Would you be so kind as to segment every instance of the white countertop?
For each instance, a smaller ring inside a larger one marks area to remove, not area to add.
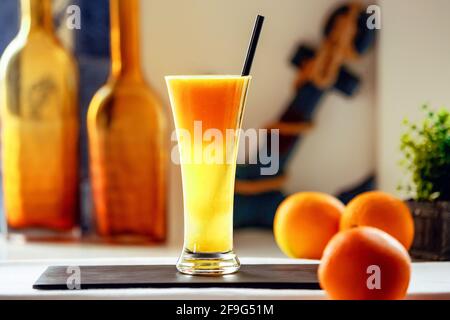
[[[40,291],[32,289],[32,284],[49,265],[68,265],[73,266],[86,265],[175,264],[180,248],[180,244],[155,247],[118,246],[91,244],[54,244],[46,243],[22,244],[10,243],[0,241],[0,299],[326,299],[325,293],[320,290],[279,290],[257,289],[209,288],[195,289],[191,288],[155,289],[112,289],[90,290],[56,291]],[[450,299],[450,262],[414,263],[412,277],[408,293],[408,299]],[[236,233],[235,240],[237,253],[243,264],[282,263],[291,263],[296,264],[309,263],[313,261],[286,259],[277,248],[270,233],[257,231],[242,231]]]

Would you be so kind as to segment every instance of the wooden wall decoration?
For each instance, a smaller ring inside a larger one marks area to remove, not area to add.
[[[286,196],[281,189],[286,179],[286,167],[295,149],[300,143],[302,136],[314,128],[313,118],[315,110],[320,103],[322,97],[328,92],[336,90],[349,97],[353,96],[356,92],[361,80],[345,65],[350,62],[354,62],[367,51],[373,45],[376,31],[367,27],[368,14],[362,4],[358,2],[351,2],[336,9],[329,18],[324,29],[324,39],[317,50],[301,44],[291,61],[294,66],[298,68],[298,75],[294,84],[296,92],[295,96],[277,121],[266,126],[268,132],[266,142],[270,144],[270,129],[279,129],[279,145],[280,153],[279,157],[280,171],[274,176],[262,176],[260,170],[264,166],[259,159],[256,164],[238,165],[237,170],[235,192],[234,219],[236,227],[272,227],[274,214],[279,204]],[[269,145],[266,150],[271,150]]]

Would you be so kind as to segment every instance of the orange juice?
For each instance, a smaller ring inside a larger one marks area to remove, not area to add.
[[[181,161],[185,217],[185,252],[192,254],[232,254],[233,246],[233,201],[238,139],[239,135],[237,131],[241,126],[244,105],[250,77],[232,76],[170,76],[166,78],[177,131]],[[234,132],[234,140],[228,142],[227,137]],[[215,256],[215,260],[220,260],[220,257]]]

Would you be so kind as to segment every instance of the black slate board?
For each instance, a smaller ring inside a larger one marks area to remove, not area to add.
[[[112,288],[116,289],[137,288],[195,288],[218,287],[241,288],[286,289],[320,289],[317,278],[317,265],[311,264],[288,265],[278,264],[269,264],[265,265],[243,265],[238,273],[218,277],[204,276],[192,276],[180,274],[173,265],[140,265],[118,266],[80,266],[81,289],[101,289]],[[67,283],[70,276],[74,274],[68,266],[51,266],[40,276],[33,286],[34,289],[45,290],[69,290]]]

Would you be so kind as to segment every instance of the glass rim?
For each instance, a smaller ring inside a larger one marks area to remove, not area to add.
[[[233,79],[250,79],[253,77],[250,75],[246,76],[238,75],[228,75],[224,74],[226,75],[166,75],[165,78],[167,80],[177,79],[177,80],[181,79],[181,80],[185,79],[188,80],[196,80],[205,79],[212,80]]]

